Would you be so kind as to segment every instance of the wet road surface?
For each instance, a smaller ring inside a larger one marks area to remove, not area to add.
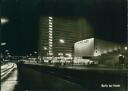
[[[67,70],[62,72],[62,69],[61,71],[61,75],[55,75],[60,72],[59,71],[49,70],[41,71],[43,70],[37,70],[27,66],[25,67],[21,67],[20,71],[19,69],[14,69],[6,80],[2,82],[1,87],[1,91],[127,91],[128,74],[124,72],[116,72],[112,71],[112,72],[107,71],[103,72],[99,72],[91,70],[85,71],[84,73],[74,70]]]

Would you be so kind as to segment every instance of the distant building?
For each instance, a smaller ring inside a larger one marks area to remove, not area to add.
[[[81,40],[89,38],[94,37],[93,29],[91,28],[84,18],[74,18],[66,17],[68,18],[58,17],[42,17],[44,16],[40,17],[39,28],[39,42],[38,40],[39,46],[39,55],[44,57],[51,56],[57,57],[61,55],[61,56],[65,56],[71,54],[71,55],[74,54],[74,43]]]
[[[108,41],[103,40],[95,38],[90,38],[88,39],[82,40],[75,43],[74,46],[75,53],[75,57],[88,57],[99,56],[103,54],[109,53],[115,51],[117,51],[123,47],[123,45],[116,43],[115,43]]]

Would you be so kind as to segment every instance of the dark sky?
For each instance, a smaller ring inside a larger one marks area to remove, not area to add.
[[[120,43],[125,42],[126,42],[126,30],[127,32],[126,15],[127,11],[126,8],[127,0],[2,0],[1,7],[2,12],[1,15],[4,16],[8,17],[10,20],[10,22],[2,27],[2,35],[3,41],[7,42],[7,47],[10,49],[14,49],[16,54],[18,55],[22,55],[26,54],[35,50],[37,50],[37,44],[38,34],[37,36],[38,30],[38,24],[39,16],[51,16],[70,17],[84,17],[93,28],[95,31],[96,37],[99,38],[116,42]]]

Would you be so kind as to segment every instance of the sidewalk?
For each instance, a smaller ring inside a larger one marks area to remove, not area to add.
[[[14,89],[17,83],[18,83],[17,78],[17,70],[16,69],[10,73],[10,75],[5,81],[1,82],[1,91],[14,91]]]

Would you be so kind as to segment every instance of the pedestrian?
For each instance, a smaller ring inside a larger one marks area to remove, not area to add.
[[[124,56],[123,55],[119,55],[119,64],[124,64]]]
[[[124,62],[125,59],[123,55],[119,55],[119,65],[123,67],[124,69],[125,61]]]

